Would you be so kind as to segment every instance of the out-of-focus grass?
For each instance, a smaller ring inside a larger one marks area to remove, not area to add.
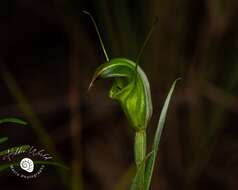
[[[8,70],[4,65],[1,65],[1,70],[0,75],[3,80],[8,88],[13,98],[14,98],[20,109],[28,121],[29,123],[33,128],[39,139],[42,143],[43,145],[46,149],[48,151],[55,156],[55,163],[63,163],[58,154],[54,144],[49,135],[46,131],[43,125],[32,108],[30,104],[24,94],[19,87],[17,83],[14,78]],[[68,184],[68,177],[69,179],[68,173],[60,169],[58,169],[58,171],[63,180],[65,184]],[[6,121],[16,122],[20,123],[17,119],[13,120],[14,119],[6,119]],[[22,124],[26,124],[24,123],[22,122]]]

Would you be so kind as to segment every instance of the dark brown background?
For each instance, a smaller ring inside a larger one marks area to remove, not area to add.
[[[18,116],[30,122],[28,127],[3,125],[0,130],[1,136],[8,135],[9,141],[1,149],[20,144],[28,144],[47,149],[55,158],[60,157],[72,170],[62,173],[55,168],[48,166],[44,173],[35,180],[26,181],[16,177],[8,170],[0,174],[0,188],[9,190],[22,189],[45,189],[101,190],[124,189],[123,184],[129,183],[131,174],[130,169],[133,162],[133,134],[119,106],[107,97],[110,81],[98,81],[89,93],[87,89],[94,71],[105,60],[94,28],[88,17],[82,13],[82,9],[90,11],[97,22],[110,57],[126,57],[134,60],[156,15],[160,20],[145,51],[140,64],[147,74],[151,84],[154,109],[154,114],[148,130],[149,142],[151,142],[162,104],[173,80],[179,76],[184,79],[179,83],[174,95],[160,146],[158,160],[154,173],[152,190],[195,190],[199,189],[234,190],[238,189],[238,130],[237,126],[238,102],[237,96],[238,80],[238,0],[202,0],[198,1],[186,0],[152,0],[148,1],[136,0],[89,1],[69,0],[9,0],[0,2],[0,113],[1,117],[8,116]]]

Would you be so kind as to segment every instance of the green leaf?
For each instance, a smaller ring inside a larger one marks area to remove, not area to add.
[[[0,124],[7,123],[14,123],[24,125],[28,124],[26,122],[20,119],[12,117],[8,117],[10,118],[1,118],[0,120]]]
[[[0,144],[6,143],[5,142],[9,139],[7,137],[3,137],[1,138],[0,139]]]
[[[144,167],[147,161],[152,155],[153,152],[150,152],[141,163],[137,170],[135,177],[134,177],[131,185],[130,190],[143,190],[143,181],[141,181],[141,177],[144,177]]]
[[[91,87],[93,83],[98,77],[105,78],[114,78],[114,81],[109,93],[109,95],[112,99],[117,100],[120,104],[130,123],[136,130],[141,130],[146,128],[150,119],[152,114],[152,110],[151,95],[149,83],[147,78],[145,74],[139,66],[136,67],[136,63],[132,61],[125,58],[117,58],[111,60],[108,62],[101,65],[96,71],[91,82],[90,87]]]
[[[152,177],[155,163],[156,158],[158,150],[159,143],[161,138],[162,131],[164,127],[166,117],[170,101],[176,84],[178,80],[180,80],[180,78],[174,81],[172,85],[165,101],[161,112],[155,135],[154,140],[152,147],[152,154],[148,161],[146,168],[145,175],[145,185],[144,189],[147,190],[149,190]]]

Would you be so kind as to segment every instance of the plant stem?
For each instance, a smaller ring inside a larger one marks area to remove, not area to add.
[[[137,169],[138,171],[140,169],[140,177],[142,179],[138,181],[141,181],[141,189],[143,189],[144,183],[144,181],[145,165],[144,161],[146,154],[146,130],[139,130],[141,131],[136,131],[135,136],[135,142],[134,146],[135,156],[135,161]],[[143,168],[139,168],[141,167]]]
[[[142,131],[136,131],[135,138],[135,160],[137,168],[138,168],[141,163],[144,159],[146,155],[146,131],[144,130],[140,130]]]

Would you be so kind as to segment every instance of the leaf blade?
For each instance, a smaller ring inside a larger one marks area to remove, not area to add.
[[[140,181],[141,179],[141,175],[145,176],[144,175],[144,173],[142,173],[144,169],[143,168],[147,160],[152,156],[153,152],[151,152],[148,154],[147,155],[140,165],[136,173],[135,177],[134,177],[131,185],[130,190],[142,190],[143,188],[142,182]]]
[[[10,117],[6,118],[1,118],[0,120],[0,124],[7,123],[12,123],[24,125],[26,125],[28,124],[24,121],[18,118],[13,117]]]
[[[152,147],[152,154],[148,161],[146,168],[145,177],[145,184],[144,188],[145,190],[149,190],[154,168],[156,157],[158,150],[158,148],[165,122],[167,113],[171,98],[177,82],[181,78],[177,78],[173,83],[171,87],[164,103],[160,116],[156,131],[153,144]]]

